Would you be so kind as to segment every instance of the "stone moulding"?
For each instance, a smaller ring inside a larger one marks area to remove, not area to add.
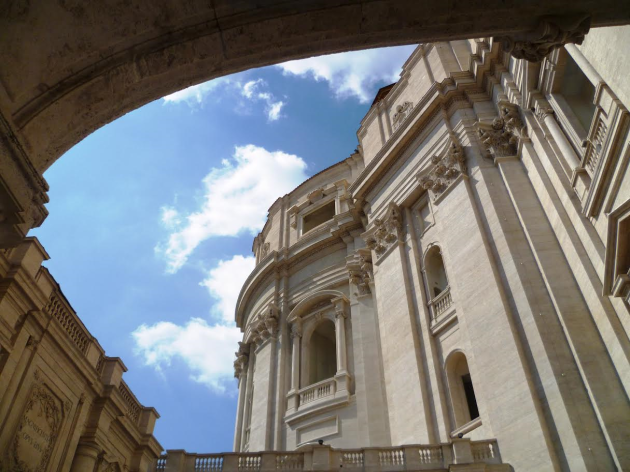
[[[496,164],[499,158],[514,157],[518,156],[519,145],[523,139],[528,138],[526,128],[520,117],[518,106],[506,101],[501,101],[499,104],[499,117],[495,118],[491,124],[485,123],[480,121],[475,124],[482,149],[486,151],[486,157],[493,159]]]
[[[385,252],[399,240],[399,234],[402,229],[402,219],[400,209],[396,203],[393,202],[389,204],[386,215],[383,219],[377,218],[370,229],[361,235],[369,249],[375,252],[378,258],[382,257]]]
[[[367,295],[371,293],[370,285],[373,281],[373,270],[371,260],[371,251],[364,249],[360,249],[352,255],[346,258],[346,267],[348,271],[349,279],[349,283],[357,287],[357,295]]]
[[[248,361],[249,360],[250,344],[242,342],[238,342],[239,346],[238,350],[235,354],[236,358],[234,362],[234,378],[240,378],[241,374],[247,371]]]
[[[587,14],[563,17],[559,16],[549,16],[541,18],[538,27],[535,31],[518,36],[503,36],[495,38],[501,43],[503,50],[509,53],[516,59],[524,59],[531,62],[540,62],[555,49],[570,43],[581,44],[591,25],[591,17]]]
[[[263,345],[268,339],[276,337],[278,329],[279,314],[280,312],[279,308],[273,302],[268,305],[266,309],[258,315],[257,319],[253,321],[252,327],[249,337],[249,341],[255,344],[257,348]]]
[[[446,189],[453,185],[459,175],[465,175],[467,171],[464,152],[454,136],[450,138],[449,144],[445,152],[440,155],[435,155],[430,159],[431,163],[429,172],[423,171],[417,174],[416,177],[423,189],[428,191],[432,194],[434,202],[440,197]]]

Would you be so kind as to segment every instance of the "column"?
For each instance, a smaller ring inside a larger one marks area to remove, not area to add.
[[[572,171],[581,166],[581,160],[577,155],[559,125],[553,114],[554,113],[552,108],[548,106],[546,107],[538,105],[536,107],[536,114],[544,122],[557,145],[565,161],[569,166]]]
[[[233,448],[234,452],[240,452],[241,448],[241,442],[243,423],[243,417],[244,409],[248,377],[247,372],[248,364],[241,372],[239,376],[239,387],[238,406],[236,419],[234,443]]]
[[[101,450],[97,444],[93,443],[80,443],[78,446],[72,463],[71,472],[78,472],[91,471],[95,469],[97,460]]]
[[[289,392],[288,398],[287,415],[297,410],[299,403],[299,373],[301,342],[302,331],[301,328],[301,321],[298,317],[291,326],[292,349],[291,380],[291,389]]]
[[[336,393],[342,393],[346,395],[349,388],[349,375],[347,369],[347,350],[346,345],[345,322],[347,314],[347,301],[342,298],[336,298],[332,300],[335,306],[335,323],[336,345],[337,368],[337,372],[335,376],[336,382]]]
[[[248,438],[246,434],[246,430],[249,426],[251,415],[251,394],[253,379],[253,370],[255,362],[254,353],[250,352],[250,357],[247,370],[247,379],[245,389],[245,394],[243,414],[241,425],[241,443],[239,451],[243,451],[247,443],[248,445]],[[255,345],[252,345],[251,350],[255,349]]]

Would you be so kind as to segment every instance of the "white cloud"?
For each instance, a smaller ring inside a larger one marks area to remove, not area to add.
[[[271,104],[268,109],[267,114],[268,112],[268,118],[270,121],[274,121],[278,120],[281,116],[281,111],[283,106],[285,105],[283,101],[279,101]]]
[[[173,228],[182,223],[180,219],[178,211],[175,208],[166,206],[161,208],[161,221],[164,226],[168,228]]]
[[[171,232],[166,243],[158,244],[155,251],[166,259],[168,272],[174,273],[184,265],[190,255],[200,243],[209,238],[219,236],[235,236],[244,231],[248,231],[253,235],[263,227],[268,209],[275,200],[290,191],[306,179],[306,164],[300,157],[280,151],[270,151],[254,145],[236,146],[232,159],[222,161],[222,166],[214,169],[203,179],[204,189],[203,203],[197,211],[184,215],[173,208],[167,208],[167,218],[162,213],[162,222]]]
[[[224,86],[230,84],[230,79],[222,77],[207,82],[192,86],[169,95],[163,97],[164,103],[179,103],[183,102],[188,104],[190,106],[197,106],[202,104],[208,95],[220,86]]]
[[[292,61],[277,65],[286,74],[291,74],[302,77],[311,77],[318,81],[323,80],[327,81],[338,98],[356,97],[360,102],[365,103],[373,99],[377,85],[385,85],[397,81],[403,64],[416,46],[401,46],[343,53]]]
[[[269,92],[262,92],[261,89],[266,87],[267,83],[263,79],[259,78],[259,79],[250,81],[244,84],[241,92],[243,96],[253,101],[262,101],[267,104],[265,109],[269,121],[277,121],[281,116],[281,109],[286,104],[282,101],[276,101],[274,95]]]
[[[142,358],[145,364],[152,367],[158,372],[164,374],[174,359],[183,361],[191,371],[191,377],[194,381],[204,384],[217,393],[226,393],[232,384],[234,354],[242,337],[240,330],[235,326],[234,319],[235,305],[241,286],[255,265],[255,258],[236,255],[232,259],[220,261],[216,267],[208,272],[207,278],[200,284],[207,287],[211,295],[217,302],[213,310],[218,319],[218,323],[212,324],[202,318],[192,318],[184,325],[163,321],[150,325],[143,324],[132,333],[135,343],[135,353]]]
[[[192,318],[189,322],[182,326],[169,322],[162,321],[150,326],[142,325],[132,333],[136,346],[136,354],[142,357],[146,365],[154,367],[156,371],[163,373],[165,369],[170,366],[173,359],[179,359],[185,362],[192,373],[191,378],[195,381],[206,385],[218,393],[225,392],[229,382],[233,375],[234,354],[242,337],[239,328],[221,325],[210,325],[205,320],[198,318]]]
[[[215,306],[215,312],[224,323],[234,323],[236,302],[241,288],[247,277],[253,270],[255,266],[255,258],[251,256],[246,257],[239,255],[235,255],[232,259],[225,261],[220,261],[216,267],[208,272],[207,277],[199,284],[208,288],[209,294],[219,302]]]
[[[183,103],[194,109],[203,107],[213,95],[216,101],[228,97],[234,105],[234,111],[242,113],[250,113],[253,104],[260,103],[265,104],[264,108],[268,121],[275,121],[282,117],[281,110],[286,103],[278,99],[269,91],[267,82],[260,78],[242,83],[241,79],[243,74],[237,74],[232,76],[219,78],[193,86],[163,97],[163,104],[176,104]]]

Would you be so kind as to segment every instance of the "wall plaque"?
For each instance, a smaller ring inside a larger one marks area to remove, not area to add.
[[[63,417],[62,404],[49,388],[42,384],[35,386],[31,393],[12,443],[9,453],[9,472],[44,472],[50,459]]]

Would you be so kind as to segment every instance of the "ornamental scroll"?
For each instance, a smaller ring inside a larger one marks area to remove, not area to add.
[[[464,152],[460,145],[452,138],[447,150],[443,154],[434,156],[430,159],[431,163],[428,173],[419,173],[416,177],[423,189],[431,191],[434,201],[452,184],[459,175],[466,174],[467,169]]]
[[[36,384],[31,393],[9,451],[9,458],[8,471],[15,472],[45,472],[56,442],[64,414],[62,403],[45,384]]]

